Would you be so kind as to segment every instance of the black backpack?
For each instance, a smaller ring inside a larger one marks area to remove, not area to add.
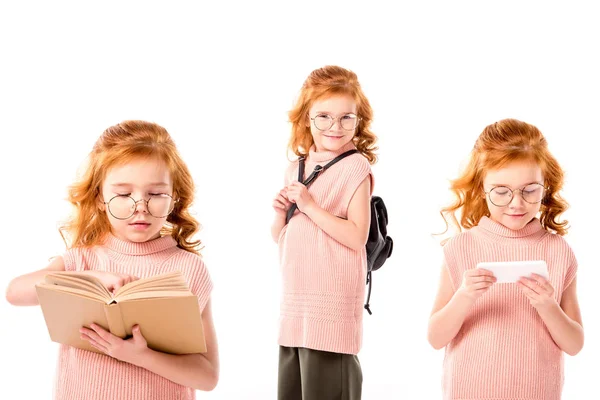
[[[367,263],[367,277],[366,282],[369,286],[367,300],[364,306],[368,313],[372,314],[369,303],[371,294],[372,280],[372,271],[378,270],[392,254],[393,246],[393,239],[387,235],[388,213],[382,198],[377,196],[372,196],[370,202],[371,214],[371,218],[368,237],[366,245]],[[303,181],[304,174],[305,158],[300,156],[299,163],[299,167],[298,180],[308,187],[318,176],[334,164],[346,157],[359,152],[355,149],[346,152],[338,156],[324,166],[316,165],[312,173]],[[292,204],[286,215],[286,224],[288,223],[297,208],[297,204]]]

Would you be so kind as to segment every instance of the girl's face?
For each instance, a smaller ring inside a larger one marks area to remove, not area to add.
[[[120,166],[115,166],[109,170],[101,188],[101,197],[99,201],[100,210],[105,211],[110,222],[112,234],[119,239],[131,242],[144,242],[160,237],[160,231],[174,205],[172,180],[170,172],[164,162],[152,159],[139,159]]]
[[[488,171],[483,181],[485,196],[491,219],[513,230],[518,230],[526,226],[532,219],[536,217],[540,209],[542,199],[545,193],[543,177],[541,169],[537,164],[530,162],[514,162],[501,169]]]
[[[349,96],[345,95],[341,95],[315,101],[309,111],[309,121],[311,132],[317,152],[328,151],[336,151],[351,141],[355,134],[358,122],[356,102]]]

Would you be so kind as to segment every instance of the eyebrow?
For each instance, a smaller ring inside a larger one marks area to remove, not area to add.
[[[518,185],[518,187],[523,187],[532,184],[536,183],[537,184],[543,185],[543,182],[536,181],[532,181],[521,185]],[[498,186],[511,187],[510,185],[502,183],[490,183],[489,185],[491,186],[498,187]]]
[[[315,111],[315,113],[320,114],[329,114],[333,115],[334,114],[328,111]],[[356,112],[348,111],[349,112],[344,112],[339,114],[339,115],[343,115],[352,114],[356,115]]]
[[[112,187],[129,187],[134,185],[130,183],[129,183],[116,183],[109,185]],[[150,186],[154,187],[158,186],[163,187],[167,187],[170,185],[164,182],[156,182],[148,185],[146,186]]]

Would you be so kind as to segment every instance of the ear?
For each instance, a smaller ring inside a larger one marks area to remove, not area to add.
[[[102,212],[105,212],[106,208],[106,206],[100,194],[98,194],[96,198],[96,201],[97,209]]]

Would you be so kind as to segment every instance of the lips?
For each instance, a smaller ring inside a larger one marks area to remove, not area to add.
[[[136,221],[129,224],[130,225],[150,225],[150,223],[143,221]]]

